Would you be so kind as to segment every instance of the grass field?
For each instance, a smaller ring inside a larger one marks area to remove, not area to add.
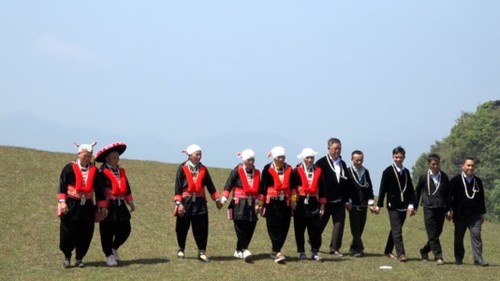
[[[186,252],[188,259],[178,260],[176,256],[175,219],[172,215],[174,205],[172,201],[177,164],[129,160],[121,160],[131,184],[137,209],[132,218],[132,234],[127,242],[120,250],[120,255],[123,260],[118,267],[110,268],[106,266],[104,256],[101,250],[97,224],[91,248],[85,259],[86,268],[63,269],[62,264],[63,255],[58,248],[59,234],[59,221],[56,215],[56,198],[58,178],[63,166],[75,157],[70,154],[47,152],[21,148],[0,147],[0,227],[0,280],[213,280],[424,280],[499,280],[500,240],[496,235],[500,233],[500,225],[486,222],[483,227],[484,258],[490,263],[490,267],[482,268],[473,265],[468,232],[466,236],[466,257],[462,266],[454,266],[452,240],[453,224],[447,221],[442,238],[445,266],[438,266],[433,262],[424,262],[419,260],[418,250],[426,240],[422,212],[406,221],[404,230],[405,246],[409,260],[406,264],[391,260],[382,255],[389,228],[387,213],[383,210],[378,216],[369,215],[364,237],[366,257],[360,258],[346,257],[335,259],[322,251],[323,262],[307,261],[298,262],[292,224],[283,251],[288,259],[285,265],[276,264],[269,258],[270,244],[263,219],[259,221],[250,249],[254,255],[248,263],[232,258],[235,246],[235,236],[232,223],[226,219],[225,209],[219,211],[210,203],[210,233],[207,253],[213,261],[206,264],[196,260],[196,247],[190,230]],[[230,170],[210,168],[210,172],[220,192]],[[347,221],[342,252],[347,251],[351,238]],[[323,237],[323,251],[327,249],[332,227],[329,223]],[[378,269],[383,265],[393,266],[390,270]],[[258,162],[259,168],[265,164]]]

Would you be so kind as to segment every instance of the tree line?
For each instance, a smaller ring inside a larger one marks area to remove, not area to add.
[[[495,101],[489,101],[478,106],[475,113],[463,112],[457,120],[455,125],[451,130],[450,135],[432,145],[429,152],[421,154],[417,160],[413,168],[413,180],[416,184],[419,175],[424,174],[428,168],[426,159],[428,154],[433,153],[438,153],[441,157],[441,169],[451,176],[455,175],[461,172],[461,163],[466,156],[473,156],[476,160],[476,175],[482,179],[486,194],[485,195],[486,200],[487,216],[489,220],[500,221],[500,114],[500,100]]]

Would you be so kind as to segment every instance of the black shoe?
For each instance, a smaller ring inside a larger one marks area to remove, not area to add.
[[[456,259],[455,262],[456,265],[462,265],[463,263],[464,262],[460,259]]]
[[[419,250],[421,257],[421,259],[425,261],[428,261],[429,259],[429,257],[428,252],[426,252],[422,249]]]
[[[473,263],[478,266],[482,266],[484,267],[489,265],[488,263],[482,260],[478,260]]]

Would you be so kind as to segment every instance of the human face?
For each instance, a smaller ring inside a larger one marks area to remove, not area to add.
[[[78,158],[81,166],[87,166],[90,162],[92,158],[92,152],[90,152],[86,150],[82,150],[79,154],[78,152]]]
[[[275,158],[274,157],[274,161],[276,165],[281,166],[284,164],[285,160],[285,156],[279,156]]]
[[[463,173],[464,172],[467,177],[471,177],[474,176],[475,167],[475,163],[474,160],[470,159],[466,159],[462,166]]]
[[[117,167],[119,160],[119,153],[115,151],[111,152],[105,157],[105,159],[106,163],[113,167],[113,168]]]
[[[353,154],[352,157],[352,161],[353,165],[357,168],[360,168],[362,166],[364,159],[364,158],[363,154]]]
[[[433,174],[437,175],[439,173],[440,169],[440,161],[438,160],[431,160],[429,163],[429,168]]]
[[[200,151],[197,151],[193,152],[193,153],[189,155],[189,159],[192,163],[196,165],[196,164],[200,163],[202,155],[202,152]]]
[[[403,164],[405,157],[406,156],[401,153],[395,153],[397,154],[393,154],[393,160],[397,167],[402,167],[403,165]]]
[[[336,160],[340,157],[341,151],[341,144],[339,143],[333,143],[328,149],[329,155],[333,158],[331,159]]]
[[[244,161],[243,162],[244,166],[247,168],[252,168],[254,167],[255,159],[256,158],[250,158]]]
[[[315,157],[313,156],[307,156],[309,157],[305,157],[303,160],[304,163],[306,167],[308,167],[314,164]]]

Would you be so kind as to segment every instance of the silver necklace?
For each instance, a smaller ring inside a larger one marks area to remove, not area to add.
[[[365,184],[361,184],[358,179],[360,177],[358,172],[356,171],[358,170],[353,169],[352,165],[351,167],[348,168],[350,169],[352,174],[357,176],[355,176],[353,177],[357,185],[363,188],[368,188],[369,186],[369,184],[367,180],[365,178]],[[366,171],[365,169],[365,173],[366,175]]]
[[[405,173],[405,184],[403,189],[401,188],[401,184],[399,180],[399,176],[396,168],[395,165],[392,165],[397,181],[399,187],[400,193],[401,202],[404,202],[404,193],[407,187],[408,177],[407,178],[404,168],[402,171],[404,175]]]
[[[430,173],[429,171],[427,178],[427,183],[428,195],[431,196],[435,195],[437,192],[440,186],[441,176],[439,176],[439,181],[438,179],[437,185],[435,182],[436,187],[435,191],[431,194],[430,187]]]
[[[464,175],[462,175],[462,181],[464,186],[465,194],[468,197],[466,198],[472,199],[474,198],[476,193],[479,192],[479,187],[478,189],[477,185],[476,181],[474,177],[472,178],[473,182],[472,195],[470,196],[467,190],[467,184],[466,184]]]

